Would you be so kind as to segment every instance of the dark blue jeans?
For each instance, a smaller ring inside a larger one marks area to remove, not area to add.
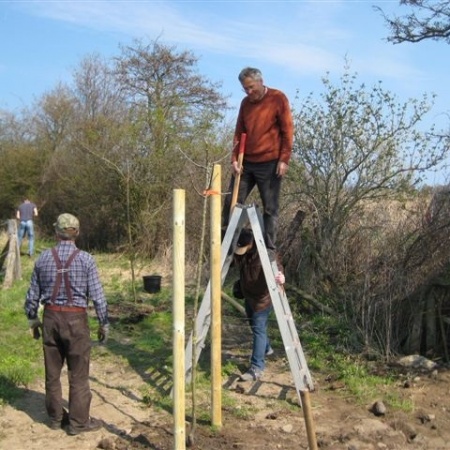
[[[261,163],[252,163],[245,161],[243,162],[244,169],[241,175],[237,200],[237,203],[244,204],[254,187],[257,186],[261,199],[263,207],[263,216],[265,236],[267,241],[266,244],[268,248],[275,248],[276,237],[278,224],[279,206],[279,201],[282,177],[277,176],[276,172],[278,160]],[[234,174],[230,182],[229,194],[225,197],[222,218],[222,225],[225,229],[228,226],[233,186],[234,186]]]
[[[245,303],[246,314],[253,334],[253,345],[251,358],[250,362],[252,367],[255,367],[262,371],[265,367],[265,355],[270,347],[270,342],[267,334],[268,318],[273,308],[272,306],[258,312],[253,311],[253,310],[246,300]]]

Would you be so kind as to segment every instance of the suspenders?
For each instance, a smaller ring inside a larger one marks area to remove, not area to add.
[[[55,284],[52,293],[50,304],[54,304],[58,294],[62,281],[64,276],[64,284],[66,292],[68,299],[68,306],[73,305],[73,298],[71,285],[69,277],[69,268],[74,259],[80,251],[79,249],[76,249],[69,257],[63,268],[63,266],[60,259],[57,253],[56,248],[51,248],[52,254],[57,267],[57,274]]]

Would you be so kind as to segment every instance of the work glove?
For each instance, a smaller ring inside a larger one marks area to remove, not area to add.
[[[40,338],[42,331],[42,324],[38,317],[34,319],[29,319],[29,324],[30,332],[32,336],[36,340]]]
[[[99,342],[99,343],[104,344],[107,342],[109,333],[109,324],[105,324],[99,326],[97,334]]]

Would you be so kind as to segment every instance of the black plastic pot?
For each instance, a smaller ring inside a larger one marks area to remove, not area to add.
[[[161,287],[161,281],[162,277],[158,275],[152,275],[148,276],[143,276],[144,290],[149,293],[156,293],[160,291]]]

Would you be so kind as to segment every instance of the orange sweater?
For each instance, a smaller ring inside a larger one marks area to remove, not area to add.
[[[293,122],[290,108],[288,100],[284,93],[276,89],[268,88],[267,92],[260,101],[253,103],[246,97],[242,100],[236,124],[234,140],[234,149],[232,153],[232,162],[238,160],[239,145],[235,145],[239,142],[242,133],[247,133],[244,156],[244,160],[251,162],[265,162],[275,160],[279,160],[287,164],[289,163],[293,142]]]

